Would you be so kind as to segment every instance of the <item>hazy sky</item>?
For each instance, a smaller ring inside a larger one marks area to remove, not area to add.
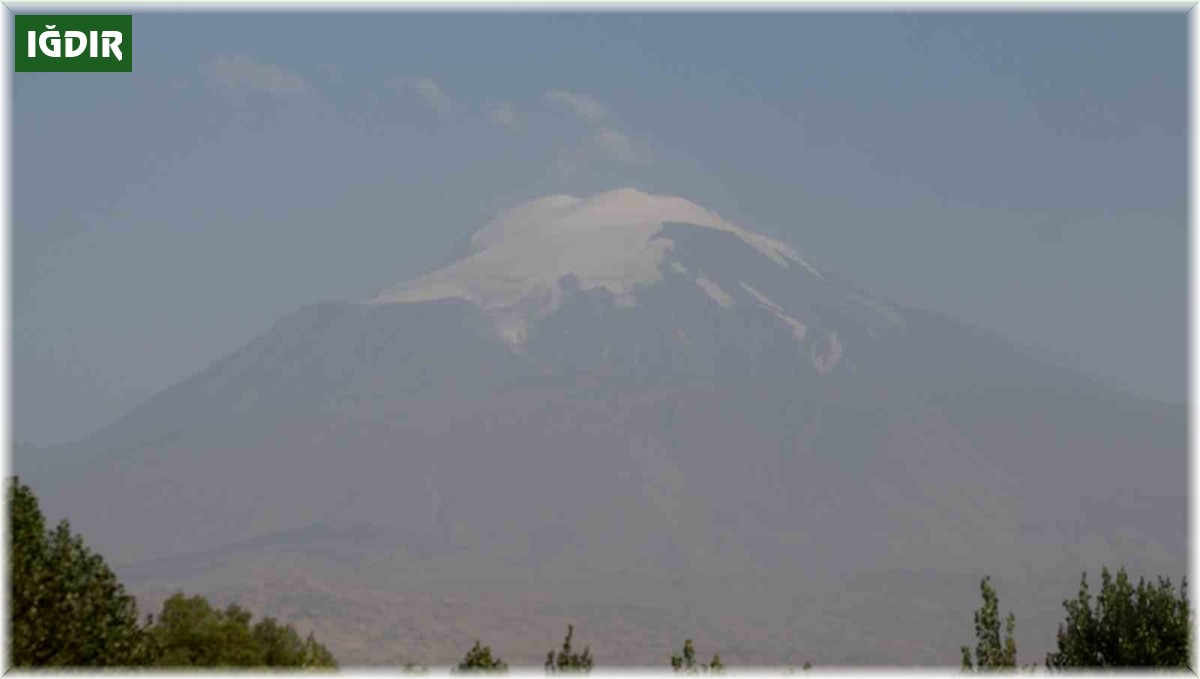
[[[547,193],[585,195],[624,186],[687,197],[742,225],[792,243],[811,259],[896,302],[944,312],[1137,393],[1174,401],[1187,398],[1186,21],[1184,14],[789,14],[214,14],[135,14],[133,74],[13,74],[13,424],[16,440],[48,444],[81,437],[245,342],[299,305],[330,299],[357,300],[429,269],[496,211]]]

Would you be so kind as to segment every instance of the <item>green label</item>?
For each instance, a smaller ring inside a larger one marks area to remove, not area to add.
[[[132,15],[19,15],[15,16],[15,72],[132,72]]]

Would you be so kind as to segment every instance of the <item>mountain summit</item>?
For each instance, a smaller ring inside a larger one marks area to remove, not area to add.
[[[899,322],[896,312],[880,301],[831,281],[791,246],[731,224],[712,211],[680,197],[652,195],[627,187],[583,199],[564,195],[547,196],[506,211],[474,233],[463,256],[424,276],[379,293],[369,303],[379,305],[458,299],[467,301],[493,320],[496,335],[517,352],[525,352],[532,332],[576,297],[589,297],[615,309],[670,304],[671,310],[661,308],[657,315],[678,320],[682,310],[695,309],[698,303],[721,310],[738,306],[746,321],[753,317],[785,332],[802,352],[807,346],[812,366],[823,374],[835,369],[844,351],[837,332],[815,307],[836,300],[843,311],[854,307],[876,317],[874,334]],[[712,329],[678,325],[662,329],[682,343],[691,337],[711,335]],[[668,300],[659,293],[671,288]],[[600,351],[611,355],[612,345]]]
[[[562,195],[544,197],[506,211],[477,231],[469,240],[472,251],[462,259],[400,287],[380,293],[373,303],[417,302],[460,296],[487,311],[501,312],[532,305],[527,312],[550,313],[563,296],[561,279],[573,275],[580,290],[607,289],[621,304],[636,305],[635,287],[660,280],[674,242],[662,230],[669,224],[720,231],[734,235],[780,267],[801,266],[818,279],[823,277],[789,246],[732,225],[713,212],[680,197],[658,196],[627,188],[602,193],[586,199]],[[722,293],[709,291],[715,302],[724,304]]]

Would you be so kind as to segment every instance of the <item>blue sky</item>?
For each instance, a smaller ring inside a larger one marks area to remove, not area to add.
[[[356,300],[429,269],[497,210],[552,192],[585,195],[624,186],[687,197],[746,227],[790,242],[815,261],[894,301],[946,313],[1139,394],[1179,402],[1187,396],[1186,27],[1184,14],[581,13],[135,14],[132,74],[13,74],[13,427],[17,440],[47,444],[78,438],[235,348],[299,305],[330,299]]]

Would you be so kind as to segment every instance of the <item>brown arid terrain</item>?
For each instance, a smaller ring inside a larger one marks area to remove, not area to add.
[[[728,667],[801,667],[806,661],[818,665],[957,666],[959,645],[970,643],[971,612],[978,606],[978,581],[967,575],[950,576],[927,573],[875,573],[840,582],[797,578],[791,583],[729,579],[621,587],[608,583],[579,584],[562,592],[528,590],[517,593],[496,593],[497,587],[429,586],[408,591],[363,585],[360,579],[329,579],[302,574],[312,568],[297,568],[292,576],[286,559],[278,559],[235,587],[207,588],[202,578],[192,582],[186,591],[202,593],[218,604],[236,603],[256,613],[288,620],[304,632],[314,632],[344,666],[454,666],[477,639],[514,666],[540,667],[547,651],[558,647],[568,624],[575,625],[577,646],[589,646],[598,666],[668,668],[671,654],[679,651],[684,639],[693,639],[700,654],[718,653]],[[1023,592],[1001,585],[1001,605],[1016,612],[1022,662],[1038,662],[1053,648],[1055,625],[1039,622],[1061,618],[1061,600],[1072,595],[1070,578],[1056,591]],[[154,610],[174,589],[144,581],[133,588],[144,611]],[[883,591],[880,582],[905,582],[904,588]]]

